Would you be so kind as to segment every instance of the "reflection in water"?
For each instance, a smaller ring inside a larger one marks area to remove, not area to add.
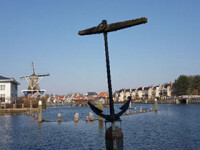
[[[112,123],[112,126],[107,129],[106,130],[105,136],[106,142],[106,150],[123,150],[123,134],[122,129],[116,126],[115,127],[115,123]]]
[[[38,121],[38,128],[41,129],[42,129],[42,123],[39,123]]]
[[[99,135],[100,137],[104,137],[104,124],[103,126],[104,122],[103,121],[99,121]]]
[[[91,110],[89,107],[80,107],[58,108],[48,107],[44,114],[44,119],[51,121],[40,124],[33,117],[25,115],[7,116],[0,116],[0,150],[41,149],[50,149],[85,150],[106,150],[106,144],[105,135],[106,131],[104,121],[103,124],[98,121],[89,122],[85,122],[85,118]],[[123,139],[120,139],[121,143],[121,149],[127,150],[138,149],[136,150],[143,149],[145,150],[150,149],[181,149],[192,149],[196,150],[200,149],[200,127],[199,129],[200,119],[199,115],[200,113],[199,105],[164,105],[159,105],[158,115],[153,112],[122,116]],[[141,106],[146,110],[154,107],[150,104],[137,104],[137,110],[131,110],[129,112],[138,111]],[[78,111],[80,116],[78,124],[74,125],[74,114]],[[63,122],[58,125],[57,120],[57,113],[62,113]],[[120,128],[120,124],[116,121],[115,125]],[[111,127],[111,123],[107,124],[107,128]],[[98,116],[94,117],[98,119]],[[118,140],[116,143],[120,143]],[[103,109],[106,111],[107,108]]]
[[[9,144],[6,142],[11,141],[12,143],[13,139],[12,136],[13,135],[9,134],[13,132],[13,127],[12,116],[8,115],[4,116],[4,123],[3,121],[4,125],[3,123],[4,129],[1,127],[1,132],[2,132],[4,133],[2,134],[3,133],[0,134],[1,136],[2,139],[3,137],[2,142],[4,144]]]
[[[99,121],[99,130],[103,131],[103,121]]]

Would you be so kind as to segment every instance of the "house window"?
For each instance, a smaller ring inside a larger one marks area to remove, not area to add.
[[[5,94],[0,94],[0,100],[1,102],[5,102]]]
[[[5,85],[0,85],[0,90],[5,90]]]

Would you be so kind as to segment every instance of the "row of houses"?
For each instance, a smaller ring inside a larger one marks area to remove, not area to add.
[[[158,97],[163,99],[168,98],[172,96],[172,83],[166,83],[166,84],[155,86],[141,87],[133,89],[122,89],[118,91],[113,94],[113,98],[115,102],[123,102],[127,100],[130,96],[132,100],[135,99],[153,99],[158,98]],[[60,102],[69,103],[85,103],[88,101],[94,101],[99,100],[103,102],[104,104],[108,104],[109,102],[109,96],[108,92],[102,92],[98,94],[95,92],[88,92],[84,95],[80,93],[74,93],[68,94],[65,96],[55,95],[55,97],[53,97],[49,98],[48,102],[53,103],[62,103]]]
[[[166,83],[166,84],[155,86],[142,87],[131,89],[122,89],[114,93],[114,95],[115,101],[122,102],[128,100],[129,97],[131,97],[131,99],[153,99],[162,97],[164,99],[172,96],[172,83]]]
[[[108,92],[102,92],[98,94],[95,92],[88,92],[84,95],[80,93],[71,93],[63,96],[59,95],[55,95],[54,97],[50,97],[48,100],[49,103],[86,103],[88,101],[94,101],[99,100],[103,102],[101,103],[107,104],[108,102],[108,94],[109,96]]]
[[[115,101],[120,102],[126,101],[130,96],[133,99],[153,99],[159,97],[165,98],[173,96],[172,95],[172,83],[169,83],[161,85],[155,86],[142,87],[131,89],[122,89],[114,93],[113,97]],[[104,103],[108,103],[108,99],[109,95],[108,92],[102,92],[98,94],[95,92],[88,92],[84,95],[80,93],[74,93],[68,94],[64,96],[57,95],[54,97],[50,97],[47,102],[60,103],[58,102],[73,103],[78,103],[76,102],[83,103],[89,101],[100,100]],[[11,103],[13,102],[15,97],[17,97],[18,89],[18,85],[21,83],[17,82],[14,78],[11,78],[0,76],[0,102],[3,103]]]

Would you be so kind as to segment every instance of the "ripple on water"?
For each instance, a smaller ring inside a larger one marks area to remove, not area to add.
[[[70,108],[48,108],[43,114],[44,118],[53,122],[45,122],[40,125],[31,117],[23,115],[19,116],[0,116],[0,149],[8,150],[17,149],[70,149],[74,150],[81,149],[86,150],[91,149],[100,150],[105,149],[105,128],[103,123],[103,127],[99,125],[98,121],[85,123],[85,117],[92,111],[87,107],[74,107]],[[122,128],[124,136],[124,150],[141,149],[147,150],[152,149],[160,149],[158,150],[167,149],[193,149],[195,150],[200,149],[200,127],[199,129],[200,121],[199,113],[200,114],[199,105],[159,105],[157,115],[153,112],[139,114],[135,115],[125,116],[122,117]],[[80,120],[78,124],[74,124],[74,113],[79,112]],[[56,122],[58,113],[62,113],[62,121],[66,121],[59,124]],[[153,108],[153,105],[146,104],[148,105],[136,105],[138,110],[141,106],[145,109]],[[107,108],[105,112],[109,112]]]

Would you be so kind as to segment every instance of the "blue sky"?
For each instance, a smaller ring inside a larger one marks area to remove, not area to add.
[[[107,86],[103,35],[78,36],[78,31],[98,25],[104,19],[111,23],[143,17],[148,17],[148,23],[108,34],[109,49],[110,55],[113,91],[123,88],[134,88],[140,86],[145,86],[161,84],[168,82],[173,82],[180,74],[191,75],[200,74],[200,41],[200,16],[200,1],[196,0],[192,0],[188,1],[184,0],[134,0],[136,1],[128,0],[124,1],[116,0],[102,0],[100,1],[94,0],[18,0],[0,0],[0,75],[8,77],[13,77],[21,83],[19,90],[27,88],[26,82],[18,77],[32,73],[31,62],[35,62],[37,73],[50,73],[50,76],[43,79],[40,83],[41,88],[46,89],[49,93],[66,94],[72,92],[78,92],[97,91],[95,92],[107,91]]]

